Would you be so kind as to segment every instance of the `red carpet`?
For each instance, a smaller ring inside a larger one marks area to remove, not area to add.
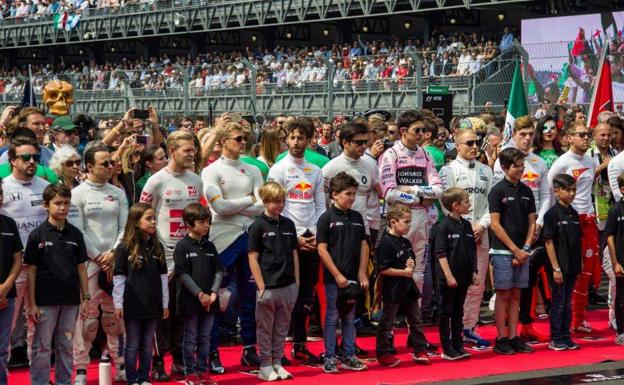
[[[432,357],[430,366],[421,366],[413,363],[405,347],[406,337],[406,329],[397,329],[395,341],[399,352],[398,356],[402,361],[400,365],[394,368],[381,367],[375,362],[369,363],[369,370],[361,372],[342,371],[339,375],[324,374],[320,369],[292,365],[287,368],[296,378],[288,382],[294,385],[317,385],[321,383],[335,383],[339,381],[345,384],[372,385],[383,384],[409,384],[477,377],[499,374],[530,371],[551,368],[598,363],[607,360],[624,360],[624,348],[613,343],[614,332],[607,327],[607,310],[588,312],[588,319],[602,339],[594,341],[574,339],[582,348],[576,351],[565,351],[557,352],[549,350],[546,344],[535,345],[536,352],[532,354],[518,354],[510,356],[499,356],[491,350],[470,352],[474,354],[471,359],[453,362],[444,361],[438,356]],[[241,368],[239,363],[241,346],[220,348],[221,357],[227,374],[214,377],[221,384],[231,384],[242,385],[260,383],[254,376],[240,372]],[[30,383],[26,369],[11,371],[9,383],[13,385],[25,385]],[[358,345],[367,350],[374,356],[375,337],[358,337]],[[97,385],[97,362],[88,368],[89,385]],[[490,326],[479,328],[481,335],[491,341],[495,339],[495,328]],[[439,340],[437,328],[427,327],[426,333],[429,340],[437,344]],[[549,331],[548,321],[537,321],[536,330],[546,333]],[[322,352],[322,341],[310,343],[310,350],[316,353]],[[287,351],[290,352],[290,344],[287,344]],[[173,381],[169,384],[179,384]]]

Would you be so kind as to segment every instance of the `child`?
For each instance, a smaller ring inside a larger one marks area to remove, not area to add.
[[[351,208],[354,202],[358,184],[353,177],[345,172],[340,172],[330,180],[329,189],[334,204],[319,218],[317,225],[317,239],[319,255],[324,266],[323,275],[326,303],[326,312],[324,334],[325,356],[322,370],[327,373],[338,373],[336,354],[336,328],[339,316],[342,321],[342,339],[344,347],[344,356],[341,360],[341,368],[359,371],[368,368],[355,355],[355,341],[356,335],[354,322],[355,310],[355,302],[362,290],[366,290],[369,284],[367,275],[368,255],[368,245],[366,241],[364,222],[362,216]]]
[[[189,233],[177,243],[174,252],[175,274],[180,284],[177,285],[178,313],[184,315],[184,331],[182,349],[187,382],[195,384],[217,384],[210,377],[208,373],[208,364],[210,341],[210,337],[215,315],[217,295],[223,276],[223,269],[218,260],[218,253],[215,247],[207,238],[211,223],[211,215],[208,209],[197,203],[187,205],[183,212],[183,222],[189,229]]]
[[[549,345],[550,350],[578,349],[578,345],[572,341],[570,332],[572,312],[571,305],[573,290],[577,276],[582,270],[581,244],[582,232],[578,213],[571,205],[576,193],[576,180],[570,174],[559,174],[554,177],[552,184],[558,202],[545,213],[543,235],[546,251],[553,269],[553,278],[551,282],[552,294],[550,314],[551,341]]]
[[[285,202],[286,192],[282,186],[276,182],[266,182],[259,191],[264,205],[264,213],[253,222],[249,229],[249,239],[248,248],[249,264],[258,289],[255,315],[257,340],[260,362],[260,368],[257,378],[268,381],[293,378],[291,374],[282,366],[282,361],[285,339],[288,332],[293,308],[297,299],[299,280],[299,268],[297,250],[297,232],[293,221],[281,215]]]
[[[464,189],[456,187],[450,187],[444,193],[441,199],[442,205],[449,213],[435,229],[434,252],[440,267],[438,270],[440,303],[439,318],[439,330],[443,351],[442,358],[449,360],[454,360],[471,357],[469,353],[464,350],[462,333],[463,327],[463,309],[469,286],[479,284],[476,244],[471,223],[462,217],[470,212],[470,196]]]
[[[620,345],[624,345],[624,247],[624,224],[621,222],[624,221],[624,202],[621,200],[610,208],[605,229],[613,273],[615,276],[615,283],[616,291],[611,295],[615,295],[615,299],[614,304],[617,335],[615,339],[616,344]],[[618,187],[624,196],[624,174],[620,174],[617,178]]]
[[[525,155],[518,149],[509,147],[499,153],[499,162],[505,174],[505,178],[495,185],[488,194],[488,200],[491,219],[491,229],[493,234],[490,245],[491,262],[493,269],[494,285],[496,289],[495,312],[495,319],[498,335],[494,349],[495,353],[509,355],[517,352],[528,353],[533,352],[533,348],[522,341],[517,334],[517,327],[521,289],[528,287],[529,273],[529,254],[536,227],[536,210],[534,197],[530,188],[520,181],[524,171],[524,161]]]
[[[87,252],[82,233],[77,228],[66,221],[70,206],[71,190],[63,184],[47,185],[43,193],[44,206],[48,212],[48,219],[30,233],[24,255],[24,262],[28,267],[27,283],[30,302],[28,318],[35,323],[30,368],[30,376],[32,385],[48,385],[51,367],[50,363],[52,338],[55,342],[55,384],[70,384],[73,361],[72,340],[79,311],[82,319],[86,317],[90,297],[88,293],[86,268]]]
[[[415,257],[410,241],[404,237],[409,231],[412,217],[411,210],[405,205],[395,204],[390,207],[387,213],[388,230],[382,237],[376,250],[376,258],[377,266],[380,276],[383,276],[381,292],[382,300],[382,315],[377,329],[376,346],[377,361],[382,365],[393,367],[401,361],[392,354],[391,334],[397,313],[401,310],[405,314],[409,328],[409,334],[408,338],[414,350],[413,358],[416,363],[428,364],[429,360],[426,350],[427,342],[422,329],[419,301],[420,293],[413,279]]]
[[[14,306],[16,294],[15,282],[21,269],[22,263],[22,252],[23,246],[19,234],[15,220],[7,216],[0,214],[0,237],[1,241],[0,245],[0,384],[8,384],[8,371],[7,364],[8,350],[10,345],[11,327],[15,304]],[[3,200],[2,187],[0,178],[0,207]]]
[[[156,215],[151,206],[145,203],[137,203],[130,208],[123,238],[116,250],[113,280],[113,299],[116,317],[123,318],[126,332],[126,344],[124,360],[128,384],[149,382],[149,373],[156,326],[159,319],[166,319],[169,315],[168,305],[169,301],[168,280],[164,248],[156,236]],[[137,370],[137,357],[139,361]]]

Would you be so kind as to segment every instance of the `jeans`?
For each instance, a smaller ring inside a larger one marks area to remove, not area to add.
[[[185,370],[186,374],[189,375],[196,373],[204,372],[208,370],[208,361],[210,349],[210,338],[215,316],[214,311],[208,312],[202,310],[197,313],[188,315],[184,319],[184,331],[182,347]]]
[[[126,318],[124,321],[126,332],[126,347],[124,357],[127,382],[129,384],[140,383],[149,381],[149,374],[152,357],[152,351],[154,343],[154,336],[158,319],[139,320]],[[137,371],[137,358],[139,359]]]
[[[336,330],[339,317],[337,306],[338,286],[334,283],[324,283],[326,299],[326,309],[324,335],[325,358],[331,358],[335,357],[336,343]],[[342,344],[345,357],[352,357],[355,353],[355,347],[356,331],[354,322],[355,314],[355,307],[352,310],[341,318],[342,324]]]
[[[224,276],[221,287],[226,287],[231,293],[229,308],[236,302],[236,298],[239,297],[239,315],[241,328],[240,335],[244,346],[251,346],[256,344],[256,328],[255,313],[256,285],[249,266],[247,250],[248,240],[248,234],[245,233],[240,236],[227,248],[219,255],[220,262],[225,267],[227,274]],[[220,317],[216,317],[211,335],[211,351],[216,351],[219,339]],[[222,315],[224,319],[227,312]]]
[[[571,336],[570,331],[572,316],[572,307],[571,309],[572,294],[577,277],[573,275],[563,274],[563,284],[556,284],[551,278],[551,291],[552,295],[551,304],[550,318],[551,340],[555,342],[562,342],[570,339]]]
[[[35,325],[30,366],[31,385],[48,385],[50,380],[50,366],[52,340],[54,337],[55,345],[55,385],[69,385],[71,380],[73,360],[72,354],[73,348],[73,338],[79,309],[79,305],[65,305],[61,306],[43,306],[39,307],[41,314],[39,322]]]
[[[4,309],[0,311],[0,385],[6,385],[8,382],[8,371],[7,364],[11,332],[11,326],[14,310],[14,298],[10,298],[8,301],[8,306]]]

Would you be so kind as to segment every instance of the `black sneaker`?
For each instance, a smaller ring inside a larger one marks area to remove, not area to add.
[[[462,358],[461,354],[451,347],[444,349],[443,350],[441,357],[446,360],[453,361],[458,360]]]
[[[319,358],[312,353],[308,350],[305,343],[294,343],[291,354],[292,354],[292,358],[306,364],[320,364]]]
[[[27,347],[17,347],[11,350],[11,357],[7,365],[9,369],[21,368],[25,368],[29,367],[29,362],[27,354]]]
[[[567,350],[575,350],[580,349],[580,346],[574,342],[569,338],[567,338],[562,341],[565,345]]]
[[[215,351],[210,353],[209,358],[209,369],[211,373],[216,374],[223,374],[225,371],[223,366],[220,360],[219,351]]]
[[[468,352],[465,350],[463,346],[455,346],[454,349],[459,355],[460,353],[460,358],[470,358],[472,355]]]
[[[520,353],[530,353],[534,352],[534,349],[523,341],[522,340],[519,336],[517,336],[509,340],[509,343],[511,347],[515,352]]]
[[[359,371],[366,370],[367,366],[355,356],[352,356],[341,360],[341,368],[355,371]]]
[[[438,348],[437,345],[433,344],[429,342],[427,342],[427,345],[425,349],[429,352],[437,352]],[[409,339],[408,340],[409,342]]]
[[[506,337],[502,337],[504,338],[496,339],[495,345],[493,349],[495,353],[503,355],[511,355],[515,354],[515,351],[510,344],[510,340]]]
[[[244,348],[243,353],[241,357],[241,365],[246,367],[250,367],[259,368],[260,366],[260,361],[258,356],[256,350],[255,346],[249,346]]]
[[[331,357],[333,358],[326,358],[324,359],[323,368],[323,372],[328,373],[334,374],[339,373],[338,366],[337,368],[338,363],[338,359]]]
[[[158,382],[168,382],[171,380],[170,379],[169,375],[165,372],[164,363],[160,357],[158,357],[153,360],[153,362],[151,374],[153,381]]]

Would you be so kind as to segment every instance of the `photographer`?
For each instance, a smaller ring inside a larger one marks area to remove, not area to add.
[[[143,143],[146,144],[153,144],[160,145],[163,141],[163,137],[159,129],[157,113],[155,108],[150,106],[147,110],[140,110],[136,108],[132,108],[127,111],[124,116],[102,140],[103,143],[110,146],[122,135],[137,134],[141,136],[145,136],[145,122],[149,122],[149,126],[151,129],[151,143]]]

